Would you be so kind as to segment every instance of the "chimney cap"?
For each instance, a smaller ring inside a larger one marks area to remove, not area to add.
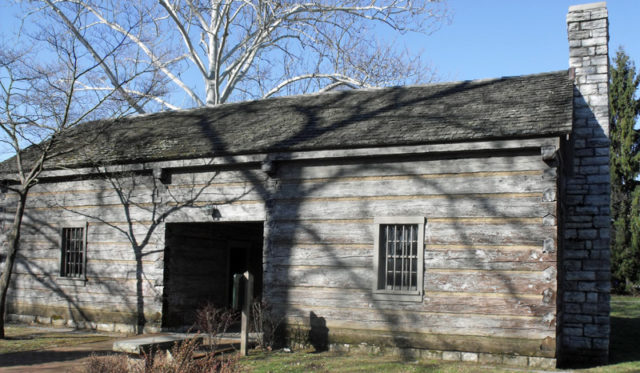
[[[596,2],[598,3],[593,3],[574,5],[569,7],[569,12],[574,12],[587,10],[599,8],[606,8],[606,2]]]

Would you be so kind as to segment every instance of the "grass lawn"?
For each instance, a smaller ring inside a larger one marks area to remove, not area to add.
[[[19,325],[5,325],[5,332],[7,339],[0,339],[0,354],[15,352],[19,352],[39,350],[77,345],[108,340],[109,336],[87,332],[77,332],[63,329],[57,330],[50,328],[38,328]]]
[[[367,355],[348,355],[330,352],[315,353],[302,351],[287,353],[278,351],[274,353],[256,353],[241,361],[242,371],[258,373],[296,372],[416,372],[468,373],[481,371],[492,372],[512,372],[512,370],[469,363],[434,361],[436,360],[405,361],[389,356]]]
[[[348,355],[331,352],[315,353],[311,351],[299,351],[288,353],[280,351],[268,353],[252,351],[249,357],[240,359],[239,363],[242,372],[388,372],[440,372],[444,373],[493,372],[523,372],[527,369],[489,366],[481,364],[427,360],[413,360],[405,361],[398,357],[370,355]],[[640,298],[624,297],[613,297],[611,316],[611,363],[606,366],[572,371],[583,373],[640,372]],[[56,347],[69,346],[106,340],[112,337],[86,332],[79,333],[71,331],[25,327],[11,325],[5,330],[9,339],[0,341],[0,354],[12,352],[40,350]]]

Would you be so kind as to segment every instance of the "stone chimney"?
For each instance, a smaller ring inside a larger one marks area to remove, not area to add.
[[[600,364],[608,361],[610,325],[610,187],[609,162],[608,54],[608,14],[605,2],[590,4],[571,6],[567,16],[569,47],[569,62],[574,83],[574,97],[573,128],[566,148],[571,169],[563,177],[562,188],[564,196],[561,210],[564,216],[561,230],[563,238],[559,259],[561,266],[559,273],[558,334],[558,364]]]

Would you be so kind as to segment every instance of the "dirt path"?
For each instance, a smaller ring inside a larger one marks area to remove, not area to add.
[[[21,352],[9,353],[0,355],[0,372],[77,372],[82,371],[82,367],[88,357],[92,354],[105,354],[110,353],[113,341],[102,341],[75,346],[54,348],[45,350]]]
[[[106,354],[111,353],[112,345],[115,340],[124,338],[121,336],[114,336],[106,340],[97,342],[92,342],[64,347],[55,347],[32,351],[18,352],[11,352],[0,354],[0,372],[78,372],[82,371],[83,365],[91,354]],[[42,334],[45,339],[47,334]]]

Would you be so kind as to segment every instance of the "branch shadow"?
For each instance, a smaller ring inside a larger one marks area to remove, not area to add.
[[[471,158],[480,161],[494,157],[505,159],[507,169],[514,155],[540,156],[529,148],[516,152],[494,152],[470,151],[463,157],[435,153],[427,156],[378,157],[331,160],[331,169],[314,183],[306,183],[305,167],[321,166],[323,161],[304,161],[289,159],[284,155],[276,161],[276,172],[267,182],[255,174],[260,164],[237,170],[250,186],[247,192],[256,194],[265,207],[263,261],[265,281],[264,295],[278,305],[281,312],[306,325],[320,327],[322,335],[330,336],[328,325],[333,321],[357,321],[383,328],[394,347],[412,347],[407,329],[421,325],[435,336],[434,349],[455,350],[459,348],[443,330],[444,314],[492,315],[495,324],[475,332],[466,331],[464,326],[455,326],[460,333],[473,333],[485,337],[495,336],[495,325],[501,325],[500,316],[521,312],[538,319],[537,324],[514,321],[501,331],[506,335],[526,335],[533,327],[535,333],[555,333],[555,272],[538,267],[537,287],[532,290],[535,300],[522,296],[525,291],[513,273],[523,270],[516,264],[500,263],[501,246],[518,245],[542,247],[544,228],[520,224],[517,208],[501,205],[471,193],[464,195],[453,193],[448,185],[420,175],[406,165],[419,161],[448,161],[462,164]],[[370,220],[380,215],[426,216],[428,229],[425,241],[425,294],[423,304],[427,304],[431,293],[490,293],[497,292],[504,296],[504,304],[516,311],[491,310],[483,305],[475,312],[469,303],[451,303],[458,308],[454,312],[441,305],[429,320],[441,319],[438,325],[427,325],[420,305],[403,305],[376,300],[372,298],[373,238]],[[161,185],[148,170],[130,174],[108,172],[105,165],[94,165],[95,171],[106,181],[104,193],[115,192],[126,221],[117,225],[99,213],[93,214],[58,203],[58,207],[106,226],[129,243],[135,259],[136,300],[132,307],[136,309],[138,332],[144,331],[146,305],[144,283],[155,286],[153,276],[147,277],[143,258],[154,233],[163,229],[165,218],[211,204],[211,197],[202,194],[213,179],[203,185],[192,185],[193,193],[186,197],[171,194],[171,189]],[[401,121],[407,118],[390,118],[400,106],[410,107],[467,90],[491,87],[497,82],[461,83],[431,95],[414,98],[404,97],[402,88],[381,91],[385,104],[378,107],[367,101],[351,102],[346,114],[328,123],[322,115],[328,108],[339,107],[346,94],[329,94],[317,105],[294,105],[289,108],[303,123],[294,131],[272,135],[280,139],[267,146],[266,152],[285,152],[295,150],[313,150],[327,136],[340,129],[359,129],[355,125],[376,116]],[[392,202],[386,207],[365,198],[350,205],[349,209],[332,208],[340,217],[323,215],[321,207],[313,213],[306,200],[327,191],[341,179],[367,173],[381,175],[405,175],[416,187],[416,192],[409,195],[387,190],[384,182],[364,198],[383,193],[406,198],[429,189],[433,195],[440,195],[444,202],[430,200],[422,204],[395,206]],[[342,289],[358,293],[359,308],[370,308],[374,311],[345,316],[352,311],[346,299],[331,299],[334,303],[342,301],[347,304],[328,307],[305,302],[292,296],[291,287],[312,286],[311,281],[321,275],[327,282],[319,285],[337,292]],[[239,164],[236,147],[226,143],[226,137],[217,132],[204,109],[185,116],[199,128],[202,138],[211,143],[208,153],[230,165]],[[458,255],[450,270],[483,270],[487,279],[451,284],[452,276],[436,277],[443,256]],[[484,234],[469,228],[464,218],[505,218],[506,223],[496,225],[496,234]],[[313,221],[330,218],[341,222],[355,220],[357,225],[350,237],[339,237],[340,230],[319,229],[320,224]],[[454,122],[442,114],[427,119],[469,135],[473,139],[473,130],[465,126],[466,117]],[[144,197],[135,193],[137,178],[143,178],[152,184]],[[298,251],[306,246],[317,249],[313,256],[301,262]],[[377,123],[366,128],[372,133],[385,133],[385,123]],[[221,205],[239,201],[245,196],[241,194],[216,201]],[[195,168],[192,172],[217,172],[217,165]],[[260,108],[249,103],[242,106],[248,115]],[[402,145],[425,143],[400,136]],[[135,134],[143,138],[154,133],[151,128]],[[441,249],[448,246],[458,246],[455,255]],[[554,258],[552,254],[543,261],[554,267]],[[415,358],[407,351],[401,350],[402,358]],[[358,147],[375,146],[364,139]],[[332,146],[339,147],[339,139],[329,139]],[[481,252],[492,251],[493,257],[486,259]],[[342,251],[346,247],[354,251],[348,256]],[[138,231],[137,224],[143,220],[144,229]],[[147,201],[150,196],[151,202],[138,203],[136,197]],[[250,126],[259,126],[257,117]],[[337,272],[341,279],[330,279]],[[541,348],[550,349],[542,340]],[[493,139],[508,137],[504,133]],[[133,178],[130,186],[123,182]],[[442,108],[446,112],[455,108]]]
[[[376,325],[387,325],[395,346],[410,347],[403,333],[397,331],[403,325],[420,325],[422,321],[416,313],[412,316],[389,312],[389,305],[371,299],[371,278],[361,271],[348,270],[353,265],[350,257],[340,257],[330,246],[343,243],[339,241],[331,242],[324,232],[316,232],[311,224],[303,225],[303,214],[300,210],[305,197],[313,195],[331,184],[332,180],[350,176],[349,172],[357,171],[358,166],[351,167],[339,168],[331,175],[323,176],[327,183],[304,189],[302,183],[287,189],[286,193],[281,191],[284,184],[280,180],[275,190],[265,188],[249,174],[246,175],[260,194],[267,207],[266,221],[269,226],[265,231],[265,284],[272,289],[265,289],[266,296],[274,296],[283,313],[291,313],[299,299],[290,299],[287,286],[318,275],[325,276],[328,268],[307,269],[304,273],[291,273],[298,236],[305,237],[304,243],[318,243],[322,253],[313,258],[323,258],[323,263],[329,263],[329,267],[346,269],[349,288],[364,290],[366,300],[362,303],[375,309],[382,319],[377,321]],[[401,105],[411,105],[419,103],[401,97],[402,90],[391,90],[386,92],[388,105],[372,110],[366,101],[348,108],[351,114],[327,126],[316,126],[322,121],[317,114],[333,103],[326,100],[318,107],[302,106],[292,109],[305,118],[305,124],[298,132],[271,146],[272,150],[296,148],[301,144],[311,142],[336,129],[348,126],[371,117],[382,116]],[[531,313],[544,319],[541,323],[540,330],[555,332],[555,311],[552,305],[555,301],[555,264],[551,260],[549,273],[545,273],[547,287],[538,290],[540,299],[550,306],[541,306],[521,297],[522,290],[516,288],[512,276],[497,271],[490,274],[500,283],[509,297],[521,310],[528,309]],[[483,241],[469,235],[467,227],[455,222],[452,228],[458,236],[457,243],[466,246],[511,244],[522,242],[543,246],[539,231],[518,225],[521,234],[514,238],[496,236],[487,238]],[[206,121],[201,121],[203,135],[210,139],[213,147],[229,163],[234,164],[234,156],[225,154],[224,141]],[[507,210],[498,211],[486,200],[475,207],[474,216],[511,217]],[[304,321],[305,313],[312,315],[305,323],[322,326],[323,334],[330,316],[320,316],[324,313],[300,308],[298,318]],[[289,221],[277,219],[278,207],[286,200],[288,219],[298,220],[290,230],[283,228]],[[428,179],[415,179],[426,187],[439,188],[438,192],[448,198],[452,206],[456,206],[454,201],[460,196],[452,195],[446,189],[429,183]],[[437,96],[444,96],[465,89],[476,89],[483,85],[468,87],[463,83],[448,90],[438,92]],[[375,208],[368,210],[365,202],[354,216],[366,216],[371,219],[379,213]],[[440,345],[448,349],[457,349],[456,344],[449,344],[447,335],[440,335]],[[389,169],[376,166],[374,158],[373,164],[367,163],[360,166],[388,173]],[[287,180],[303,180],[306,176],[289,171]],[[413,214],[426,216],[429,221],[429,208],[421,211],[414,210]],[[550,347],[545,339],[540,347],[546,350],[555,349],[555,342]],[[427,266],[425,275],[428,290],[432,279]],[[277,161],[283,166],[297,163],[295,161],[287,162],[286,157]],[[458,125],[442,117],[437,119],[448,125]],[[339,93],[331,98],[338,104],[342,97]],[[469,249],[465,252],[471,257],[475,257],[475,249]],[[486,269],[481,262],[470,268]],[[371,264],[360,264],[361,268],[371,270]],[[373,237],[363,237],[360,242],[369,242]],[[298,164],[314,165],[312,161],[304,163],[299,160]],[[527,326],[522,326],[522,332],[526,334]],[[420,97],[425,101],[435,97]],[[412,358],[401,351],[405,359]],[[345,286],[333,283],[328,286]],[[302,166],[296,169],[301,172]],[[548,289],[553,293],[549,296]]]

